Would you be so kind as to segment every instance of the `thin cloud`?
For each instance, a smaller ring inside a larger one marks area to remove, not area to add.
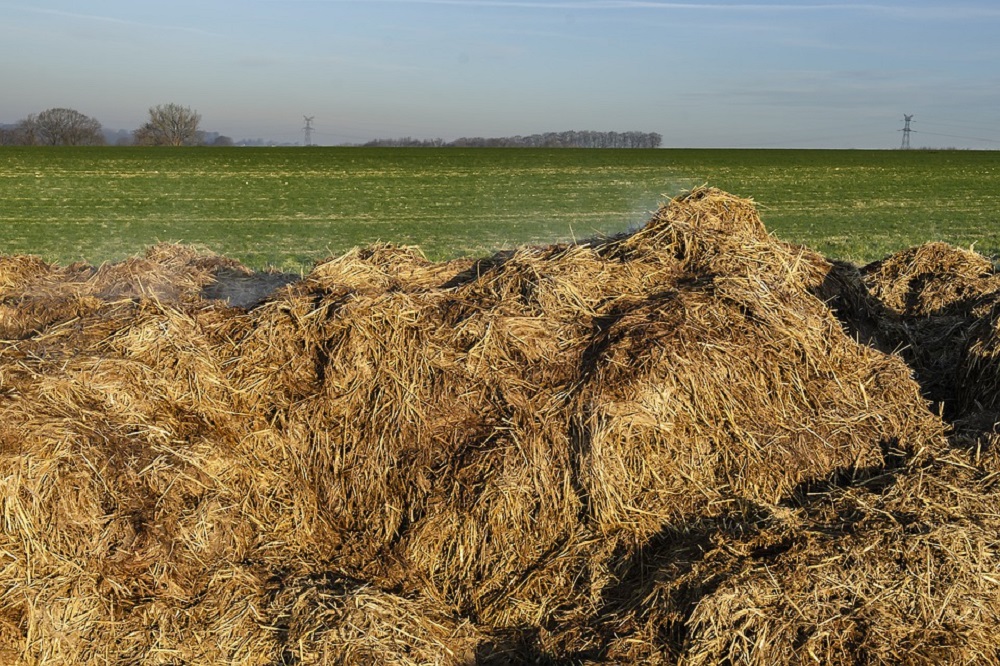
[[[73,19],[83,20],[132,27],[140,27],[161,30],[170,30],[212,37],[218,37],[222,35],[204,29],[173,25],[148,23],[115,17],[80,13],[18,5],[3,5],[4,7],[30,13]]]
[[[436,5],[493,8],[541,9],[546,10],[628,10],[635,9],[746,12],[750,13],[777,12],[794,13],[817,12],[857,11],[892,14],[902,17],[943,19],[1000,17],[1000,8],[993,8],[947,5],[924,7],[870,3],[831,3],[809,4],[774,3],[733,3],[660,2],[653,0],[564,0],[531,2],[524,0],[301,0],[307,2],[339,4],[378,3],[387,4]]]

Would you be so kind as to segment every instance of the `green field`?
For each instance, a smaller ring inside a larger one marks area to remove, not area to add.
[[[81,259],[93,263],[129,256],[158,241],[193,243],[259,267],[270,265],[298,271],[320,258],[377,241],[419,245],[431,259],[485,253],[523,243],[545,243],[623,231],[642,224],[660,200],[704,183],[757,200],[765,224],[782,239],[806,244],[830,256],[862,263],[928,240],[942,240],[994,256],[1000,253],[1000,152],[942,151],[670,150],[487,149],[241,148],[170,149],[158,148],[4,148],[0,149],[0,254],[32,253],[63,264]]]

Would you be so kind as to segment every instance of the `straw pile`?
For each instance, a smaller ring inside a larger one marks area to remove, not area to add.
[[[997,305],[1000,301],[1000,278],[991,262],[978,254],[939,243],[930,243],[891,256],[863,268],[863,280],[886,311],[883,321],[883,336],[888,343],[896,345],[915,371],[928,397],[940,404],[952,418],[961,418],[968,413],[984,409],[995,411],[1000,408],[996,400],[999,383],[996,339]]]
[[[903,255],[860,270],[768,236],[750,201],[702,188],[662,206],[642,230],[615,238],[510,252],[478,261],[428,262],[414,250],[378,244],[321,263],[300,280],[249,271],[235,262],[184,247],[156,245],[145,257],[100,267],[56,267],[26,256],[0,258],[0,559],[0,661],[15,664],[192,664],[801,663],[1000,663],[993,635],[1000,611],[1000,559],[995,551],[997,455],[990,414],[1000,379],[992,266],[971,254],[959,282],[926,273]],[[957,365],[941,368],[916,345],[955,343]],[[928,399],[954,402],[954,430],[928,407]],[[920,327],[934,316],[960,317],[964,327]],[[901,340],[912,346],[902,354],[885,353]]]

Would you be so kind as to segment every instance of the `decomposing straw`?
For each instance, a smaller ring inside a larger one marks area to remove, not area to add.
[[[322,262],[300,279],[251,271],[230,260],[182,246],[157,245],[144,256],[109,265],[58,267],[30,257],[0,257],[0,662],[15,664],[141,664],[844,663],[999,663],[995,639],[1000,606],[996,448],[998,279],[989,261],[934,243],[859,269],[769,236],[751,201],[705,187],[672,200],[635,233],[567,245],[523,248],[477,261],[429,262],[413,249],[378,244]]]

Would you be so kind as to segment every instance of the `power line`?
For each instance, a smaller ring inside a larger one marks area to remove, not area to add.
[[[961,130],[974,130],[972,131],[980,130],[990,132],[994,132],[998,129],[995,127],[988,127],[980,125],[975,125],[945,122],[929,121],[925,119],[921,124],[926,125],[957,128]]]
[[[984,137],[975,137],[938,133],[921,131],[918,133],[925,135],[945,137],[987,142],[992,143],[1000,143],[1000,140],[983,138]]]
[[[923,131],[919,131],[911,129],[910,124],[913,118],[913,114],[904,114],[904,127],[900,130],[903,134],[901,149],[910,149],[910,133],[918,133],[924,135],[961,139],[991,143],[996,143],[1000,144],[1000,140],[981,137],[976,137],[964,135],[958,135]],[[943,125],[947,126],[947,124],[930,122],[931,125]]]

